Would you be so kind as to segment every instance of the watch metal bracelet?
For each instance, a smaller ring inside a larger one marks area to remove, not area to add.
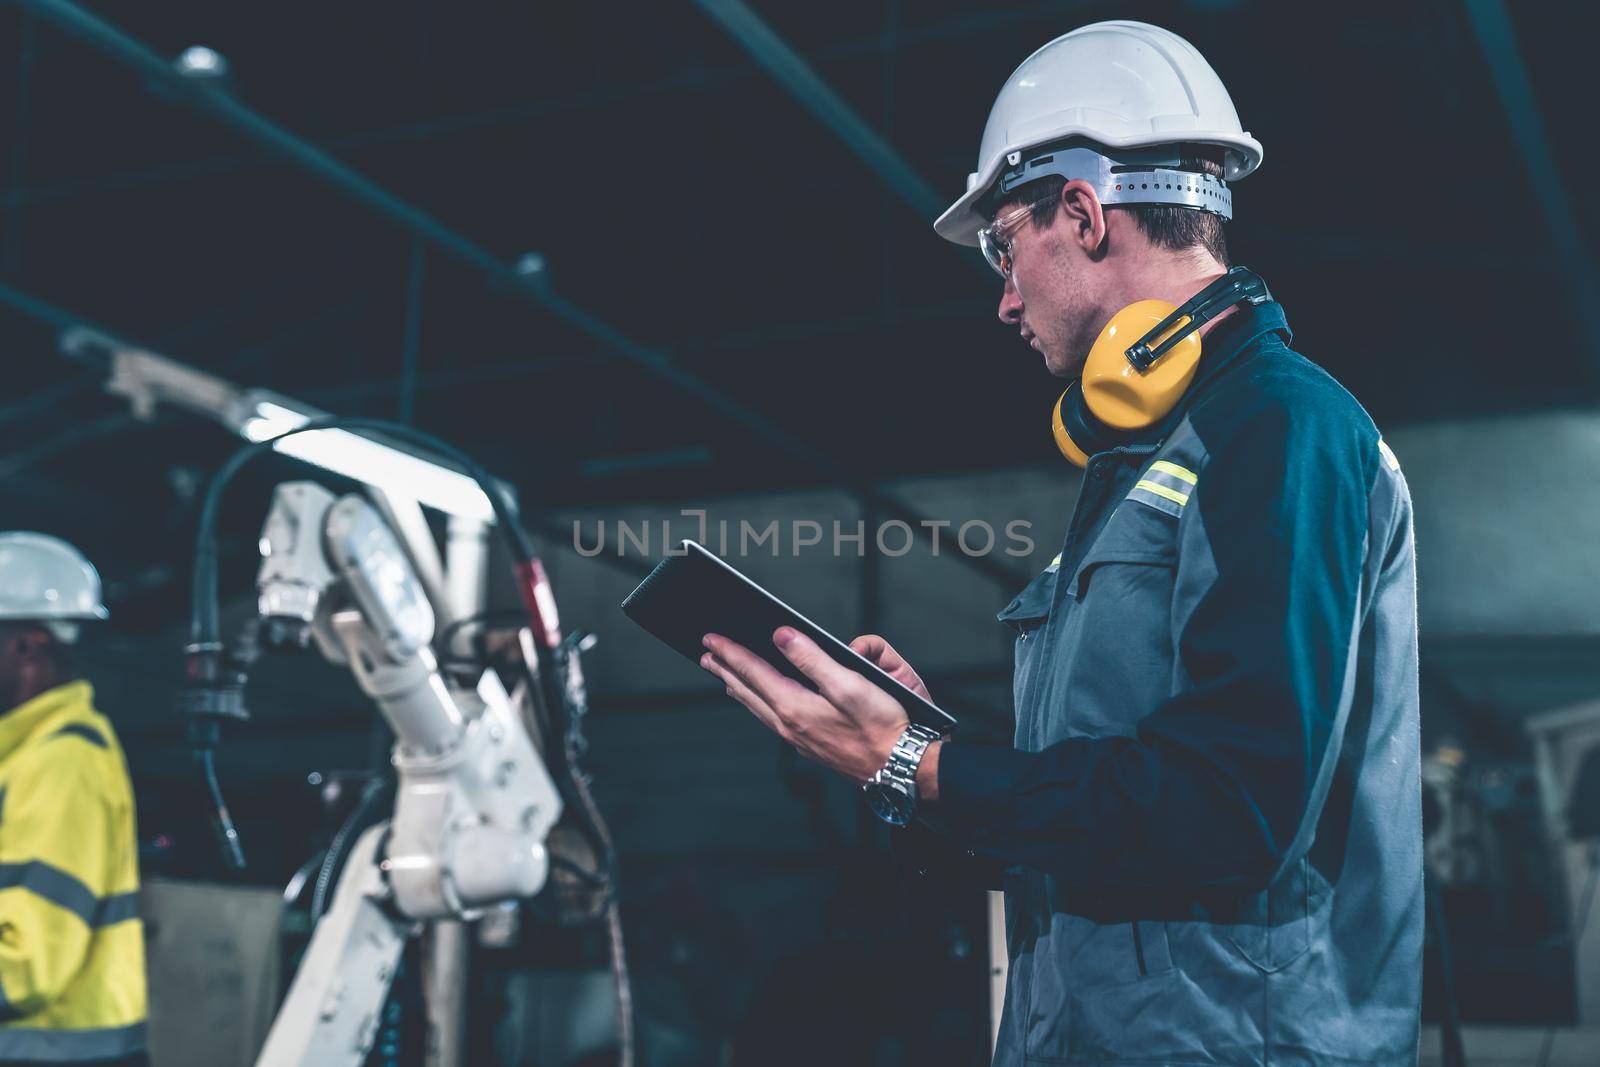
[[[903,819],[897,818],[892,819],[876,804],[872,805],[881,817],[895,825],[904,825],[914,810],[917,801],[915,777],[921,761],[929,745],[940,737],[939,732],[915,723],[909,723],[895,744],[884,767],[862,787],[870,798],[883,797],[886,792],[899,794],[902,802],[893,805],[906,807]]]

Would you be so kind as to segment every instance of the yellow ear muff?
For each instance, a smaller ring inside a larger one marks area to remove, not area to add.
[[[1151,349],[1191,324],[1188,315],[1177,318],[1171,326],[1157,334],[1152,333],[1175,309],[1174,305],[1158,300],[1145,300],[1127,306],[1112,317],[1091,347],[1080,380],[1067,388],[1052,409],[1052,433],[1059,451],[1068,461],[1081,468],[1087,465],[1088,455],[1122,444],[1128,435],[1155,424],[1172,411],[1191,382],[1197,370],[1201,347],[1198,331],[1191,331],[1143,372],[1127,359],[1127,350],[1142,341]]]
[[[1199,331],[1192,331],[1143,373],[1132,364],[1124,354],[1175,310],[1175,305],[1154,299],[1136,302],[1117,312],[1102,330],[1087,358],[1081,379],[1083,400],[1090,412],[1110,429],[1123,431],[1138,430],[1152,425],[1172,411],[1195,376],[1201,352]],[[1187,316],[1178,319],[1170,328],[1148,342],[1151,349],[1190,323]]]
[[[1175,409],[1195,377],[1201,355],[1200,327],[1241,303],[1259,307],[1273,299],[1261,278],[1246,267],[1234,266],[1179,307],[1160,300],[1145,300],[1128,305],[1111,318],[1092,345],[1079,380],[1067,388],[1053,408],[1052,431],[1060,452],[1078,467],[1086,467],[1088,456],[1138,440],[1142,431],[1157,424]]]
[[[1080,468],[1086,467],[1088,458],[1084,451],[1074,440],[1063,421],[1063,408],[1069,401],[1069,394],[1073,391],[1069,388],[1062,395],[1052,409],[1052,428],[1054,440],[1061,454],[1070,462]]]

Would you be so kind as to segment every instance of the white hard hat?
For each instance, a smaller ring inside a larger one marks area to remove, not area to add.
[[[95,568],[76,548],[61,539],[33,532],[0,532],[0,621],[14,620],[37,621],[48,624],[107,619],[110,615],[101,600],[101,581]],[[61,635],[75,634],[75,627],[65,626],[58,631]]]
[[[993,105],[982,138],[976,172],[968,176],[967,191],[934,224],[937,234],[959,244],[977,245],[977,231],[987,224],[983,203],[1007,167],[1025,166],[1027,151],[1078,137],[1110,150],[1111,164],[1161,165],[1148,155],[1134,150],[1182,144],[1214,145],[1223,149],[1224,179],[1232,182],[1258,168],[1264,152],[1259,142],[1243,130],[1228,92],[1203,56],[1183,38],[1159,27],[1135,21],[1109,21],[1090,24],[1054,39],[1026,59],[1007,80]],[[1109,203],[1179,203],[1228,215],[1206,200],[1213,192],[1201,196],[1114,198]],[[1058,169],[1017,176],[1007,188]],[[1076,175],[1096,182],[1096,173]]]

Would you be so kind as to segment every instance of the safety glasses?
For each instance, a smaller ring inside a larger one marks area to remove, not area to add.
[[[1061,194],[1055,193],[1043,199],[1018,207],[997,218],[989,225],[979,230],[977,234],[980,249],[989,265],[1003,278],[1010,278],[1013,260],[1013,250],[1012,241],[1014,233],[1031,214],[1034,209],[1048,203]]]

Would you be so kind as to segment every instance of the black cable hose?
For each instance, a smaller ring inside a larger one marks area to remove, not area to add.
[[[547,712],[542,718],[551,722],[552,731],[562,742],[555,748],[564,785],[562,789],[564,799],[581,813],[578,829],[587,839],[597,859],[605,868],[604,878],[610,883],[613,897],[618,883],[618,864],[609,834],[587,787],[587,780],[577,765],[580,757],[581,725],[564,699],[557,706],[561,709],[559,717],[552,721]]]
[[[579,825],[584,829],[607,873],[608,888],[605,913],[611,971],[618,1014],[618,1067],[634,1067],[634,1024],[631,985],[620,913],[619,865],[613,841],[589,789],[587,778],[577,767],[582,742],[580,709],[565,700],[566,694],[563,690],[558,693],[561,712],[557,725],[564,772],[571,789],[572,797],[583,814]],[[565,654],[576,655],[576,650],[568,650]]]
[[[374,778],[365,785],[359,798],[331,840],[319,869],[310,904],[309,916],[314,925],[325,913],[334,881],[354,840],[365,828],[365,821],[378,800],[388,792],[388,780],[383,778]]]
[[[560,856],[551,856],[549,861],[551,868],[565,871],[573,876],[590,888],[595,889],[607,888],[610,884],[605,875],[596,873],[588,870],[578,863]]]
[[[198,764],[213,807],[216,830],[227,859],[233,870],[244,871],[246,864],[239,835],[223,797],[215,768],[214,754],[211,747],[194,749],[193,757]]]

